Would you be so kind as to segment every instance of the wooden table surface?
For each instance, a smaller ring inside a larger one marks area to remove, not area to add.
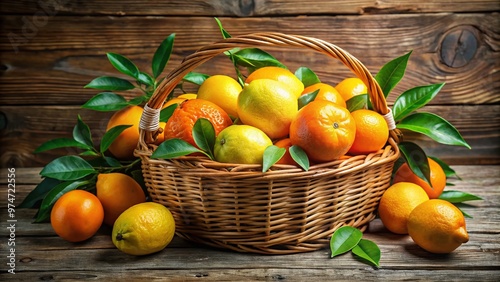
[[[417,280],[434,281],[500,281],[500,166],[453,166],[462,180],[449,180],[456,185],[445,188],[467,192],[481,196],[484,200],[471,202],[463,209],[474,218],[466,220],[470,241],[448,255],[437,255],[428,253],[414,244],[410,237],[388,233],[377,218],[371,222],[365,237],[377,243],[381,250],[380,268],[376,269],[358,261],[349,253],[330,260],[328,248],[312,252],[289,255],[260,255],[221,250],[194,244],[175,237],[171,244],[162,251],[152,255],[137,257],[124,254],[115,248],[111,241],[109,228],[102,227],[96,236],[82,243],[69,243],[56,236],[48,223],[37,224],[31,223],[35,210],[15,209],[15,218],[8,218],[7,193],[3,192],[0,200],[1,218],[0,226],[2,242],[0,281],[69,280],[73,281],[102,280],[114,281],[133,280],[201,281],[331,281],[345,280],[368,281],[378,280],[387,281]],[[38,174],[41,168],[20,168],[15,170],[15,205],[19,205],[40,180]],[[7,190],[8,169],[4,167],[1,176],[3,191]],[[14,267],[15,274],[7,273]],[[14,254],[13,264],[9,265]]]

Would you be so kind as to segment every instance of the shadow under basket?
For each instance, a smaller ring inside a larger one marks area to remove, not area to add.
[[[154,140],[158,127],[159,112],[167,96],[187,73],[214,56],[232,48],[275,46],[309,48],[341,61],[366,83],[374,110],[384,115],[390,113],[379,85],[362,64],[351,55],[334,45],[318,39],[274,33],[261,33],[226,39],[204,47],[186,58],[180,66],[172,71],[155,93],[146,106],[141,121],[141,135],[136,153],[141,159],[144,179],[152,200],[166,206],[173,214],[176,224],[176,234],[185,239],[206,245],[238,251],[266,254],[287,254],[314,251],[328,246],[331,235],[341,226],[348,225],[364,231],[370,221],[374,219],[380,198],[390,184],[393,166],[399,156],[397,142],[399,134],[393,127],[385,148],[372,154],[346,157],[331,162],[312,165],[308,171],[289,165],[275,165],[264,174],[260,165],[225,164],[213,161],[205,157],[191,156],[165,160],[152,159],[151,155],[155,148]]]

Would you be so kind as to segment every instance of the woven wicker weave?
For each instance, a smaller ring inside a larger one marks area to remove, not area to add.
[[[285,254],[312,251],[325,247],[334,231],[345,224],[364,230],[374,216],[380,197],[389,186],[393,166],[399,155],[397,145],[399,133],[392,129],[387,146],[378,152],[364,156],[357,156],[311,166],[308,172],[291,165],[275,165],[267,173],[262,173],[260,165],[223,164],[201,157],[185,157],[168,160],[150,159],[151,154],[156,147],[153,143],[158,127],[159,111],[168,95],[186,74],[213,57],[233,48],[280,46],[288,48],[294,47],[310,49],[339,60],[367,85],[371,101],[375,110],[384,115],[390,112],[380,87],[364,65],[347,52],[330,43],[314,38],[276,33],[260,33],[225,39],[202,48],[184,59],[183,63],[171,72],[163,82],[148,103],[141,120],[141,135],[136,154],[141,158],[143,173],[148,190],[153,200],[167,206],[175,217],[177,235],[192,241],[237,251],[267,254]]]

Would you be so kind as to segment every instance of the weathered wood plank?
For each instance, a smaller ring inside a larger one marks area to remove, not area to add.
[[[10,166],[15,167],[43,166],[54,159],[67,154],[77,154],[76,149],[68,148],[49,151],[37,154],[33,153],[36,148],[46,141],[61,137],[70,137],[78,115],[82,117],[83,121],[88,124],[92,131],[94,141],[98,142],[104,133],[107,122],[112,113],[97,112],[83,109],[77,106],[0,106],[0,116],[4,121],[0,143],[2,147],[0,154],[0,165],[4,167]],[[442,145],[422,135],[406,133],[405,139],[415,141],[423,147],[429,155],[437,156],[451,164],[500,164],[500,105],[477,105],[471,106],[451,105],[449,106],[427,106],[423,110],[437,114],[448,120],[458,129],[472,148],[471,150],[464,147]]]
[[[30,245],[23,244],[23,238],[19,238],[19,245],[16,250],[20,259],[19,269],[27,271],[43,271],[56,267],[60,271],[86,271],[88,265],[93,265],[93,270],[97,272],[103,272],[109,269],[124,271],[146,269],[158,270],[163,269],[199,269],[208,266],[213,269],[242,268],[250,269],[279,268],[288,265],[296,269],[316,268],[321,269],[331,268],[342,269],[352,268],[353,263],[360,264],[351,256],[339,256],[333,261],[329,259],[329,250],[325,249],[307,253],[276,256],[265,256],[253,254],[232,252],[200,246],[194,246],[189,249],[168,247],[160,253],[153,254],[141,259],[140,257],[126,256],[114,247],[101,249],[93,248],[78,248],[74,247],[45,250],[33,250]],[[486,236],[480,238],[475,242],[474,237],[467,243],[448,256],[437,256],[429,253],[415,245],[409,236],[389,240],[382,234],[364,234],[368,240],[374,240],[380,248],[382,254],[380,262],[383,269],[429,270],[450,269],[457,269],[475,271],[479,265],[481,270],[497,270],[500,265],[499,256],[494,252],[500,250],[500,246],[498,242],[491,241],[490,249],[486,251],[481,250],[480,242],[484,242]],[[47,239],[40,236],[38,244],[43,244]],[[359,266],[369,270],[370,266]],[[65,260],[64,264],[56,263]],[[398,256],[388,255],[392,253]]]
[[[49,15],[56,14],[72,14],[79,15],[83,14],[104,15],[162,15],[233,16],[254,16],[323,14],[360,14],[383,13],[414,13],[437,12],[483,12],[496,11],[500,10],[500,4],[494,0],[478,1],[462,0],[450,2],[446,1],[421,1],[417,2],[408,0],[398,1],[375,1],[371,0],[357,1],[340,0],[333,3],[326,1],[308,1],[290,0],[286,1],[278,0],[223,1],[213,0],[198,0],[186,2],[181,0],[167,1],[150,1],[146,4],[141,2],[105,1],[89,1],[77,2],[65,0],[43,1],[36,2],[27,0],[17,1],[1,1],[0,9],[3,13],[32,14],[42,11]]]
[[[197,281],[291,281],[301,282],[310,280],[317,281],[331,281],[333,277],[337,281],[408,281],[408,279],[417,280],[448,281],[457,281],[458,276],[462,281],[474,281],[480,278],[483,281],[498,281],[499,272],[495,270],[445,270],[417,271],[413,274],[407,270],[380,269],[376,270],[367,267],[352,269],[338,269],[332,261],[332,266],[328,268],[316,268],[312,265],[305,269],[281,268],[243,269],[220,269],[204,268],[184,270],[174,270],[170,269],[158,270],[128,270],[124,272],[110,270],[103,272],[87,272],[57,271],[51,270],[36,272],[17,272],[15,277],[22,281],[54,280],[59,281],[65,280],[72,281],[120,281],[133,279],[143,281],[180,281],[184,282]]]
[[[268,18],[223,18],[223,22],[230,32],[235,35],[263,31],[276,31],[317,37],[336,44],[347,50],[359,59],[374,73],[389,60],[413,50],[405,78],[395,90],[396,94],[414,86],[443,82],[447,83],[434,103],[445,104],[471,104],[496,103],[500,102],[499,42],[500,24],[498,14],[455,14],[383,15],[363,16],[362,20],[354,16],[329,17],[325,16]],[[171,33],[177,33],[175,48],[168,70],[178,65],[182,58],[200,47],[220,39],[221,35],[213,18],[197,17],[87,17],[83,18],[63,16],[52,18],[43,26],[23,37],[22,16],[5,16],[0,33],[0,57],[3,74],[0,78],[2,94],[0,100],[2,105],[29,104],[82,104],[97,92],[81,88],[98,75],[117,75],[107,60],[104,52],[116,52],[131,58],[141,69],[148,70],[153,52],[164,37]],[[303,49],[297,50],[271,49],[270,52],[294,70],[300,66],[307,66],[315,70],[324,82],[335,84],[352,73],[336,60],[325,60],[324,56]],[[212,63],[203,65],[197,70],[211,74],[220,73],[235,74],[228,60],[221,56]],[[453,42],[455,34],[465,33],[467,41],[458,47]],[[465,62],[452,60],[462,51],[472,56],[464,58]],[[22,38],[12,44],[8,34],[16,34]]]
[[[231,252],[193,244],[176,237],[166,249],[158,253],[142,257],[124,255],[113,246],[109,237],[110,228],[102,228],[97,235],[84,243],[69,243],[56,236],[48,224],[31,224],[30,219],[35,210],[22,209],[17,212],[16,233],[16,276],[10,276],[5,272],[1,272],[2,280],[14,277],[17,280],[30,281],[35,279],[48,280],[66,280],[75,279],[81,281],[101,279],[117,280],[128,279],[166,279],[170,281],[198,281],[202,279],[209,281],[244,281],[248,280],[279,281],[302,281],[312,278],[328,281],[333,280],[376,280],[405,281],[411,279],[455,281],[457,277],[467,280],[497,281],[500,276],[500,239],[499,220],[497,211],[500,203],[499,183],[500,177],[498,166],[455,166],[454,168],[463,180],[450,180],[457,185],[453,189],[483,195],[486,200],[477,202],[477,208],[473,208],[475,218],[466,220],[471,240],[449,255],[435,255],[425,252],[414,244],[409,236],[398,235],[389,233],[385,230],[378,219],[372,222],[364,237],[377,243],[381,250],[381,269],[376,269],[360,263],[352,255],[345,255],[330,259],[328,248],[313,252],[282,256],[266,256]],[[38,181],[38,168],[25,169],[20,167],[16,172],[16,183],[19,183],[18,192],[23,194]],[[0,174],[0,182],[5,183],[7,179],[7,174]],[[1,230],[6,229],[6,220],[1,220],[0,225]],[[3,218],[6,209],[0,209]]]

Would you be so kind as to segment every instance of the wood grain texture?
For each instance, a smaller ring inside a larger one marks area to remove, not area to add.
[[[314,0],[305,2],[300,0],[240,0],[236,1],[228,0],[201,0],[185,1],[181,0],[159,1],[148,1],[147,4],[136,1],[100,1],[96,0],[86,1],[53,0],[49,1],[7,0],[1,2],[0,9],[3,13],[16,14],[31,14],[41,11],[47,11],[58,14],[111,15],[123,16],[128,15],[155,15],[166,16],[170,15],[225,16],[237,16],[242,17],[259,16],[319,14],[321,15],[391,13],[415,13],[438,12],[488,12],[500,10],[500,3],[495,0],[469,0],[447,1],[443,0],[431,1],[391,0],[385,1],[363,0],[358,1],[342,0],[333,2],[329,1]]]
[[[85,111],[77,108],[100,91],[82,88],[96,76],[111,75],[123,76],[115,71],[106,58],[106,52],[115,52],[129,57],[143,70],[149,71],[153,52],[168,34],[176,33],[174,52],[165,73],[180,63],[183,58],[203,46],[220,39],[221,35],[213,18],[196,12],[203,7],[207,14],[220,16],[237,14],[238,5],[255,4],[251,12],[266,17],[221,17],[224,26],[234,35],[263,31],[273,31],[317,37],[336,44],[360,59],[374,74],[389,60],[413,50],[405,77],[388,98],[391,105],[397,95],[410,88],[421,85],[446,82],[441,92],[430,105],[431,112],[440,113],[459,129],[473,149],[440,145],[419,136],[407,135],[418,140],[433,155],[437,155],[454,164],[500,164],[500,138],[498,106],[500,102],[500,17],[493,1],[471,2],[480,13],[457,13],[470,4],[458,2],[447,5],[438,2],[413,4],[406,2],[339,1],[336,5],[340,10],[347,9],[336,16],[330,16],[331,11],[317,14],[313,10],[321,6],[325,9],[327,3],[319,1],[299,16],[281,7],[286,2],[276,1],[232,1],[230,5],[222,5],[215,1],[195,1],[185,5],[182,13],[177,7],[170,10],[171,1],[147,5],[139,5],[132,1],[125,2],[89,1],[77,5],[72,2],[55,0],[49,3],[69,4],[59,12],[44,9],[46,16],[36,12],[49,2],[40,1],[34,6],[28,1],[2,1],[0,37],[0,124],[1,166],[40,166],[63,154],[74,153],[67,150],[58,150],[33,156],[33,150],[43,142],[57,137],[70,136],[78,113],[96,129],[95,140],[102,136],[104,125],[110,114]],[[352,73],[338,62],[307,50],[271,48],[267,50],[293,70],[305,65],[314,70],[324,82],[335,84]],[[195,70],[210,74],[222,73],[234,75],[234,71],[228,59],[222,55]],[[380,7],[369,13],[353,11],[376,5]],[[138,92],[122,93],[127,98],[133,98]],[[289,9],[297,9],[297,5],[288,4]],[[165,14],[154,14],[162,10]]]
[[[408,15],[362,16],[363,20],[358,21],[356,16],[328,17],[267,18],[222,19],[229,31],[235,35],[263,31],[276,31],[317,37],[338,45],[357,57],[374,73],[389,60],[413,50],[405,78],[396,89],[396,93],[419,85],[446,82],[446,86],[434,103],[445,104],[469,104],[498,103],[500,99],[499,43],[500,21],[497,14],[482,15],[428,14],[422,15]],[[2,74],[0,78],[2,94],[1,105],[20,104],[47,104],[60,103],[81,105],[96,92],[81,88],[97,76],[117,74],[104,56],[106,52],[121,53],[136,62],[140,69],[149,70],[152,56],[158,44],[170,33],[177,33],[173,56],[167,70],[178,64],[186,56],[202,46],[221,39],[220,33],[213,18],[139,17],[85,17],[83,21],[75,17],[57,17],[51,20],[26,43],[18,46],[19,52],[15,52],[10,41],[6,40],[9,33],[22,34],[22,26],[18,17],[6,17],[0,43]],[[324,55],[315,54],[308,50],[298,49],[287,50],[275,49],[269,51],[293,70],[301,66],[307,66],[316,71],[322,80],[336,85],[342,78],[353,75],[336,60],[325,60]],[[448,31],[463,27],[471,28],[476,34],[478,46],[475,56],[468,64],[459,68],[450,67],[442,63],[440,49],[442,38]],[[220,73],[235,74],[229,61],[221,56],[212,63],[203,65],[197,70],[208,74]],[[28,77],[31,87],[21,87]]]
[[[346,254],[330,260],[328,248],[301,254],[268,256],[233,252],[197,245],[176,237],[166,249],[158,253],[142,257],[136,257],[123,254],[114,247],[109,236],[110,227],[102,227],[94,237],[82,243],[69,243],[56,236],[49,223],[34,224],[30,222],[36,211],[32,209],[16,209],[16,281],[52,280],[76,280],[81,281],[106,279],[114,281],[129,279],[141,280],[150,279],[176,281],[257,281],[303,281],[312,279],[320,281],[371,281],[376,280],[405,281],[409,279],[453,281],[461,280],[488,281],[497,281],[500,274],[500,215],[497,211],[500,207],[500,171],[497,166],[459,166],[452,166],[463,180],[449,179],[456,185],[445,188],[476,194],[484,199],[472,202],[463,209],[475,218],[466,220],[470,240],[449,255],[433,255],[416,246],[409,236],[392,234],[385,229],[378,218],[372,222],[363,236],[377,244],[381,251],[381,269],[375,269],[358,261],[352,255]],[[41,168],[18,168],[16,172],[16,205],[21,201],[39,180],[38,174]],[[6,214],[6,196],[0,199],[0,213]],[[8,223],[4,219],[0,223],[0,230],[7,230]],[[13,277],[4,271],[0,275],[2,281]],[[5,173],[0,175],[1,183],[8,181]]]

